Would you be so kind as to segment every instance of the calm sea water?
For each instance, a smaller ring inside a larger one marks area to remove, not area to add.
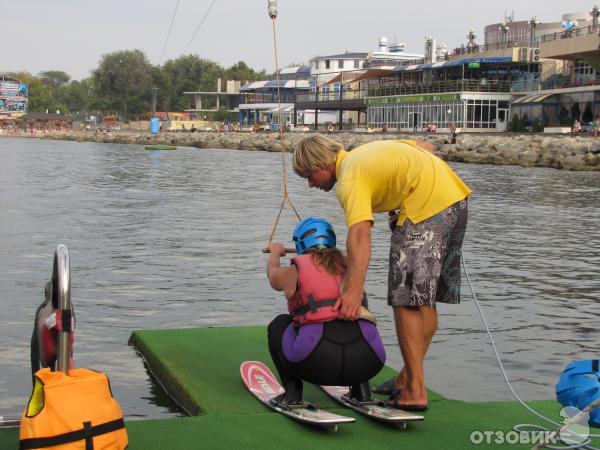
[[[269,318],[285,310],[281,295],[270,289],[265,278],[265,257],[260,250],[266,242],[282,198],[281,155],[274,153],[182,148],[174,152],[147,152],[141,146],[80,143],[0,138],[0,337],[3,343],[0,355],[0,415],[16,416],[27,401],[30,391],[29,343],[35,309],[42,300],[45,282],[49,279],[55,245],[65,243],[71,255],[72,295],[77,312],[76,365],[108,372],[115,393],[127,416],[164,417],[175,413],[127,342],[132,330],[183,327],[266,325]],[[527,399],[553,399],[554,386],[565,365],[573,359],[598,357],[600,298],[600,173],[574,173],[545,169],[452,164],[473,190],[465,249],[470,274],[516,390]],[[451,398],[480,401],[511,398],[498,371],[466,284],[461,305],[440,305],[440,328],[428,355],[426,370],[429,386]],[[402,366],[389,307],[385,303],[389,235],[384,215],[380,215],[374,229],[374,251],[367,285],[372,310],[378,315],[391,367]],[[303,216],[318,215],[331,219],[344,243],[343,216],[333,193],[311,190],[291,172],[289,179],[290,196]],[[289,243],[295,215],[286,207],[276,238]]]

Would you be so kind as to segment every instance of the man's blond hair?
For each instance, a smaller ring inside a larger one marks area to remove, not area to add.
[[[296,174],[302,177],[306,177],[311,173],[319,170],[324,167],[335,163],[337,154],[343,147],[340,143],[320,135],[313,135],[301,140],[298,144],[293,155],[293,169]]]

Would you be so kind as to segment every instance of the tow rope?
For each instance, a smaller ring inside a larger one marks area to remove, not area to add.
[[[268,14],[272,21],[275,67],[279,116],[279,131],[283,179],[283,198],[278,213],[272,226],[271,232],[267,242],[266,248],[263,249],[263,253],[269,253],[268,249],[273,239],[286,201],[289,205],[300,222],[301,218],[290,197],[287,187],[287,168],[285,154],[284,132],[283,125],[281,105],[280,79],[278,59],[277,38],[276,34],[277,0],[268,0]],[[286,253],[295,253],[296,251],[294,247],[289,248],[285,247]]]

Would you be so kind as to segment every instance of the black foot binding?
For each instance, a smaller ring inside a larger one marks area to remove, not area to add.
[[[351,386],[349,393],[346,397],[347,400],[355,404],[376,404],[378,400],[374,400],[371,395],[370,387],[368,381],[360,384]]]
[[[271,399],[269,402],[272,406],[281,408],[285,410],[298,409],[316,409],[313,405],[300,399],[301,400],[291,400],[287,398],[285,392]]]

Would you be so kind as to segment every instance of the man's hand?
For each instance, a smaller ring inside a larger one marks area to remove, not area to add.
[[[339,319],[353,321],[358,319],[360,314],[361,307],[362,301],[362,295],[358,295],[353,292],[349,291],[341,294],[333,308],[336,309],[340,309]]]

